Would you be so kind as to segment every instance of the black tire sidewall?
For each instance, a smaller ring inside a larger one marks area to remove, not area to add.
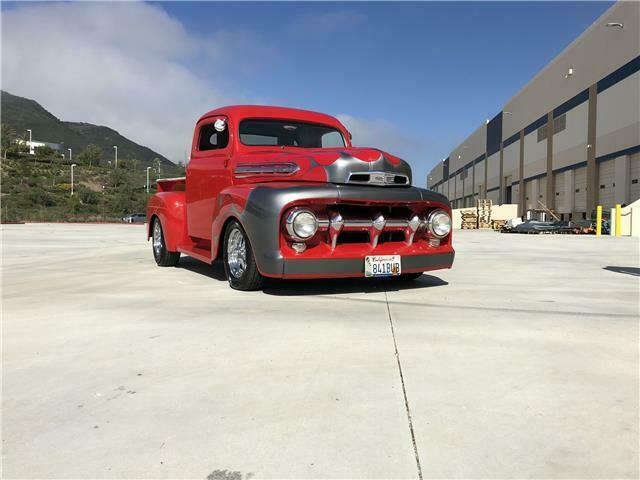
[[[180,256],[180,252],[169,252],[167,249],[164,236],[164,230],[161,222],[159,218],[155,217],[152,223],[151,229],[152,235],[152,251],[156,262],[158,266],[167,267],[174,266],[178,263]],[[153,246],[153,230],[154,232],[156,221],[160,228],[160,236],[161,246],[159,254],[156,254],[156,250]]]
[[[234,220],[229,223],[225,231],[223,246],[223,260],[225,273],[229,283],[232,288],[240,290],[253,290],[260,287],[261,283],[261,276],[257,270],[257,267],[251,244],[246,233],[238,221]],[[228,243],[230,235],[235,230],[239,230],[244,239],[246,251],[246,268],[240,277],[233,276],[229,269],[228,260]]]
[[[162,225],[159,218],[155,217],[153,221],[151,229],[152,235],[152,249],[154,257],[156,263],[161,264],[164,256],[166,256],[166,248],[164,238],[164,234],[163,230]],[[157,222],[160,226],[160,234],[161,246],[159,255],[156,252],[156,250],[153,244],[153,235],[155,228]]]

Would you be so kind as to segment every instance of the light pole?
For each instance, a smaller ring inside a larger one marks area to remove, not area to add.
[[[114,145],[113,147],[115,151],[115,167],[117,170],[118,158],[118,147]]]
[[[149,193],[149,172],[152,167],[147,167],[146,170],[146,192]]]
[[[74,194],[74,167],[77,165],[75,164],[71,164],[71,196],[75,195]]]
[[[32,154],[34,153],[32,145],[32,131],[31,129],[27,129],[27,131],[29,134],[29,141],[28,145],[29,149],[29,153]]]
[[[70,148],[66,149],[69,151],[69,159],[71,163],[72,161],[72,149]]]

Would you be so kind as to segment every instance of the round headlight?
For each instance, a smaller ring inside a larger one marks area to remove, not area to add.
[[[294,210],[288,215],[286,222],[286,227],[287,231],[291,237],[297,240],[305,240],[310,238],[316,233],[318,226],[317,218],[312,211],[304,209]]]
[[[439,238],[445,237],[450,233],[451,229],[451,219],[449,215],[443,210],[436,210],[431,213],[428,219],[428,226],[431,233],[435,236]]]

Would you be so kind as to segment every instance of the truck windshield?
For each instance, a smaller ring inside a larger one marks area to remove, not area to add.
[[[261,119],[249,119],[241,122],[239,129],[240,140],[244,145],[253,146],[291,146],[305,148],[337,148],[344,147],[345,143],[342,133],[333,127],[296,121]]]

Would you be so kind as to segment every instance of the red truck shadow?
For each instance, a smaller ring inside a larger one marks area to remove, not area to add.
[[[319,295],[335,293],[369,293],[387,291],[397,291],[445,286],[449,283],[430,274],[424,274],[419,278],[412,281],[404,281],[396,278],[378,279],[352,278],[292,280],[266,279],[263,291],[267,295],[284,296]],[[181,268],[207,277],[211,279],[223,282],[227,282],[222,261],[217,261],[210,265],[204,263],[186,256],[183,256],[176,268]]]

